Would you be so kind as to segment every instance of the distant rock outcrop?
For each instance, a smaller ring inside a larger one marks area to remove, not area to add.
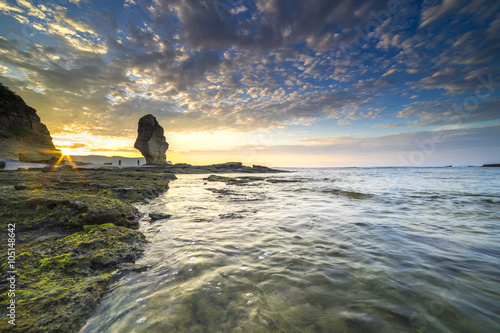
[[[22,98],[0,83],[0,158],[5,159],[17,159],[24,162],[41,163],[55,163],[61,155],[61,152],[54,147],[50,133],[45,125],[41,121],[35,110],[27,105]]]
[[[154,116],[149,114],[140,118],[138,125],[138,136],[136,141],[134,147],[139,150],[146,160],[146,164],[151,165],[167,165],[166,156],[166,151],[169,146],[164,135],[164,129],[159,124]]]

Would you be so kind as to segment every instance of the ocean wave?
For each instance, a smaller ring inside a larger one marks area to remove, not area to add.
[[[372,194],[353,191],[344,190],[336,188],[337,189],[318,189],[302,188],[298,188],[296,189],[291,190],[287,190],[285,191],[300,192],[317,192],[325,194],[330,194],[338,196],[342,196],[346,197],[350,199],[367,199],[372,198],[376,195]]]
[[[329,189],[327,190],[322,190],[319,192],[326,194],[331,194],[339,196],[343,196],[347,197],[351,199],[367,199],[372,198],[375,196],[373,194],[361,193],[362,192],[349,191],[338,189]]]

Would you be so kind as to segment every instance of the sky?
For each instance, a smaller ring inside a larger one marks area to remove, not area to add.
[[[99,1],[85,0],[0,0],[0,81],[16,92],[35,109],[50,131],[56,146],[67,154],[140,157],[134,146],[139,118],[152,113],[162,126],[170,146],[166,158],[175,163],[205,164],[234,161],[252,165],[311,167],[481,165],[485,163],[500,163],[500,2],[475,0],[378,1],[340,0],[152,0]]]

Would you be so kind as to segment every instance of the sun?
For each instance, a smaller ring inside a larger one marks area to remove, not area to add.
[[[74,153],[74,149],[68,148],[59,148],[60,152],[61,150],[62,155],[73,155]]]
[[[61,152],[62,155],[70,156],[81,155],[85,152],[84,151],[82,148],[74,148],[66,147],[62,146],[64,147],[57,147]]]

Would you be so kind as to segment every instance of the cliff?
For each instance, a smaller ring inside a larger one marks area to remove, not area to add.
[[[21,97],[14,93],[7,87],[0,83],[0,159],[17,159],[24,162],[53,163],[60,157],[61,153],[54,147],[50,133],[45,125],[41,121],[35,110],[26,104]]]

